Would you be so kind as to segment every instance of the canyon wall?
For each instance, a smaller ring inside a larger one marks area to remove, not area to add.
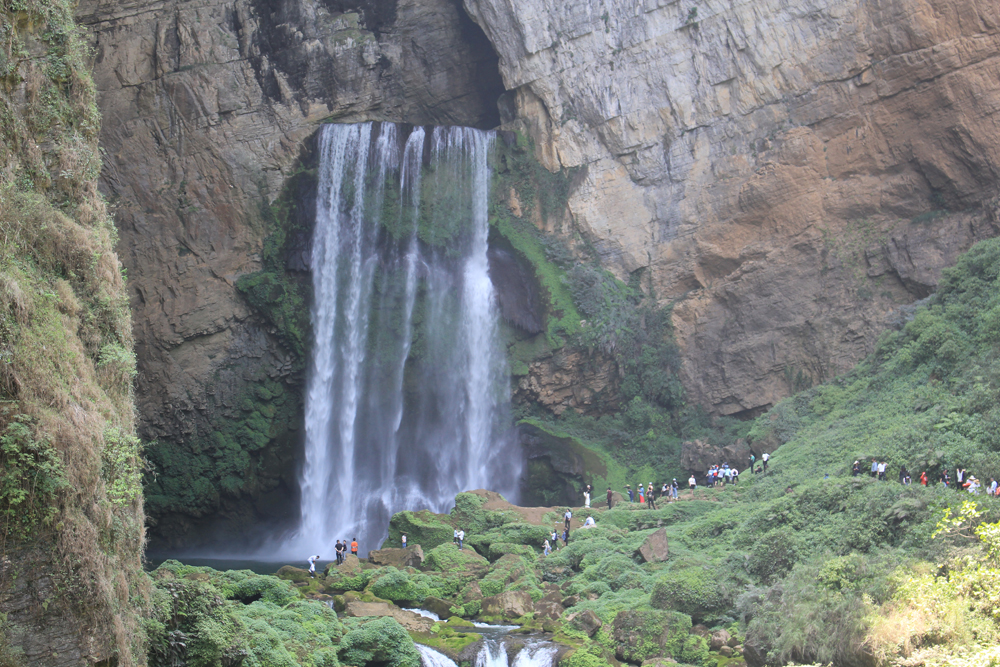
[[[676,301],[673,318],[684,359],[683,378],[690,400],[718,414],[752,416],[799,388],[846,371],[871,350],[878,335],[898,316],[897,308],[932,293],[942,269],[975,241],[998,233],[997,183],[1000,166],[1000,6],[988,0],[815,0],[805,3],[782,0],[643,0],[629,4],[602,0],[465,0],[465,6],[497,50],[506,88],[505,127],[523,129],[535,138],[539,156],[550,169],[586,167],[586,177],[568,202],[575,227],[621,279],[642,271],[659,301]]]
[[[976,240],[1000,233],[997,210],[1000,8],[986,0],[877,0],[749,1],[469,0],[326,0],[121,2],[82,0],[77,15],[90,29],[104,130],[104,189],[116,209],[136,328],[140,428],[162,473],[147,492],[155,539],[177,544],[208,528],[207,516],[286,521],[294,503],[303,356],[238,288],[238,279],[261,270],[266,239],[283,224],[273,205],[298,169],[319,122],[372,120],[459,124],[520,130],[533,139],[537,157],[549,170],[574,169],[567,214],[542,216],[520,209],[519,193],[511,192],[510,215],[530,217],[552,235],[581,240],[618,277],[636,282],[673,311],[688,399],[717,414],[751,417],[793,391],[838,374],[872,350],[879,333],[900,318],[899,307],[931,294],[942,269]],[[593,395],[613,395],[616,369],[608,360],[579,359],[578,351],[554,351],[527,364],[515,396],[553,409],[594,410]]]

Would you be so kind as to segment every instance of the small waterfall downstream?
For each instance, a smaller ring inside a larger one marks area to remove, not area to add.
[[[498,312],[487,260],[488,210],[493,133],[467,128],[407,129],[390,123],[323,126],[319,138],[319,166],[315,229],[312,248],[314,346],[306,394],[305,462],[301,477],[301,527],[286,545],[288,551],[330,554],[337,539],[360,538],[362,553],[381,545],[391,514],[402,509],[448,511],[457,492],[484,487],[511,495],[520,471],[509,441],[509,384],[503,352],[497,340]]]

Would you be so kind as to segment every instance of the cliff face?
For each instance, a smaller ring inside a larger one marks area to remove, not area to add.
[[[897,307],[933,292],[941,270],[976,240],[999,232],[996,202],[1000,149],[996,136],[1000,91],[1000,7],[987,0],[819,0],[806,4],[784,0],[684,3],[677,0],[645,0],[635,3],[544,0],[465,0],[466,8],[496,48],[508,94],[504,109],[506,126],[525,128],[537,141],[539,156],[550,169],[586,166],[586,177],[568,202],[577,228],[622,279],[641,270],[660,301],[678,300],[673,318],[684,356],[683,376],[689,399],[721,414],[752,415],[794,390],[847,370],[869,351]]]
[[[176,470],[159,481],[185,490],[184,507],[170,506],[154,488],[148,504],[153,520],[179,509],[184,515],[155,534],[181,537],[198,517],[213,514],[278,514],[294,496],[294,445],[277,458],[264,456],[257,444],[212,441],[224,419],[233,424],[258,412],[242,410],[257,381],[269,380],[287,388],[299,384],[303,362],[275,335],[276,329],[252,311],[234,285],[239,276],[260,270],[262,241],[275,227],[270,204],[278,197],[307,140],[321,121],[395,120],[404,122],[493,126],[499,122],[495,102],[502,90],[495,57],[481,32],[451,0],[281,1],[124,3],[85,0],[78,9],[78,20],[89,26],[96,55],[94,76],[105,121],[101,141],[106,152],[102,186],[116,206],[124,262],[129,272],[139,368],[137,395],[143,437],[170,445],[153,451],[154,461]],[[293,391],[280,415],[264,415],[263,436],[296,440]],[[257,508],[225,502],[216,487],[204,487],[204,478],[228,481],[229,498],[272,492],[276,495]],[[231,438],[249,441],[262,433],[242,433]]]

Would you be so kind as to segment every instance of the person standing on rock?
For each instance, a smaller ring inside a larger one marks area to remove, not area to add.
[[[584,500],[585,500],[584,507],[586,508],[590,508],[591,498],[591,486],[588,484],[583,492]]]
[[[315,565],[316,561],[321,557],[318,555],[311,555],[307,560],[309,567],[310,578],[315,578],[315,574],[316,570]]]
[[[672,500],[677,500],[679,492],[679,486],[676,478],[673,478],[671,486],[671,494]]]
[[[572,512],[568,508],[564,515],[564,527],[567,531],[570,527],[572,516]]]
[[[460,529],[458,532],[458,546],[459,550],[463,550],[463,544],[465,536],[465,531]]]
[[[607,499],[608,509],[610,510],[612,507],[613,494],[610,485],[607,489]]]
[[[405,549],[407,548],[407,536],[404,534],[401,535],[401,540],[402,548]]]
[[[335,545],[335,556],[336,562],[338,566],[343,563],[343,545],[338,538]]]
[[[356,536],[350,544],[351,554],[357,557],[359,551],[359,547]]]

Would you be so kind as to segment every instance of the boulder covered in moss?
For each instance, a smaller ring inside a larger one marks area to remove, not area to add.
[[[681,662],[688,662],[685,653],[685,642],[692,637],[699,640],[706,646],[704,639],[690,634],[692,625],[690,617],[677,612],[667,611],[640,611],[626,610],[618,613],[615,617],[611,633],[616,657],[620,660],[632,663],[641,663],[647,659],[660,656],[671,657]],[[691,664],[701,664],[700,660],[691,660]]]
[[[286,564],[277,571],[276,576],[281,579],[298,583],[302,583],[307,582],[311,578],[308,570],[294,567]]]
[[[371,564],[382,566],[392,566],[401,569],[407,567],[419,568],[422,564],[424,559],[424,552],[420,545],[416,545],[405,549],[401,548],[387,548],[369,552],[368,559]]]
[[[381,617],[355,626],[342,637],[337,654],[342,665],[365,665],[373,663],[383,664],[389,667],[421,667],[421,657],[408,633],[393,617]]]
[[[489,561],[471,549],[460,549],[452,543],[439,545],[427,553],[424,563],[424,569],[446,573],[450,576],[465,575],[478,579],[485,575],[489,569]]]
[[[405,610],[386,602],[366,602],[359,600],[352,600],[345,603],[344,615],[348,617],[360,618],[373,617],[389,617],[394,619],[409,632],[429,632],[434,624],[433,620],[416,613]]]
[[[390,521],[389,532],[389,537],[386,543],[390,545],[401,545],[401,534],[406,534],[409,545],[414,546],[419,545],[426,552],[440,545],[452,542],[455,528],[451,523],[449,515],[441,515],[425,510],[415,512],[405,511],[394,514]]]
[[[571,614],[567,619],[573,627],[585,633],[588,637],[592,637],[603,627],[603,623],[597,615],[590,609]]]

